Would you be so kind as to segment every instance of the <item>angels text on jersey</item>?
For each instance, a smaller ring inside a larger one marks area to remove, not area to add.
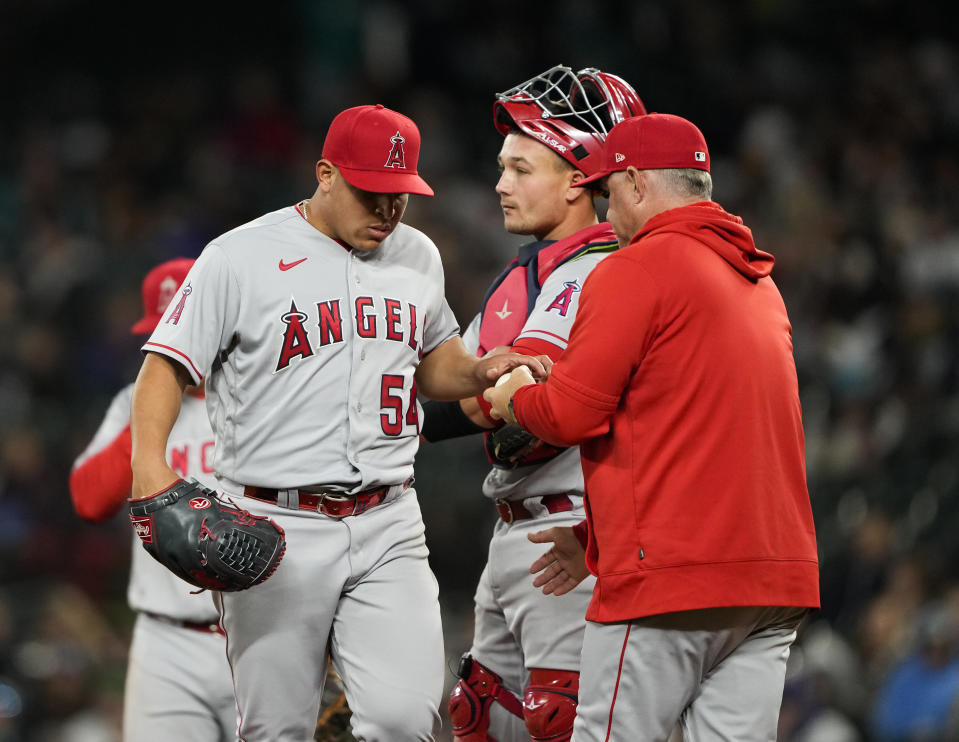
[[[314,355],[315,349],[343,342],[344,300],[338,298],[314,303],[316,313],[313,317],[298,308],[295,299],[291,299],[289,311],[280,315],[282,343],[280,347],[274,373],[284,371],[294,359],[306,359]],[[417,308],[415,304],[388,297],[359,296],[354,300],[351,313],[352,325],[356,339],[379,339],[406,344],[421,356],[422,347],[418,324]]]

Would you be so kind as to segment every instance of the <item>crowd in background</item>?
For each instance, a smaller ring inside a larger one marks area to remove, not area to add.
[[[697,122],[711,146],[715,199],[752,226],[758,246],[776,255],[774,274],[791,315],[805,426],[809,488],[820,542],[823,608],[804,628],[789,664],[780,742],[894,742],[959,739],[959,182],[959,14],[944,3],[869,0],[715,3],[704,0],[528,4],[492,0],[480,8],[434,0],[341,3],[330,0],[273,3],[259,23],[222,4],[196,4],[185,17],[154,16],[132,28],[113,5],[46,0],[0,5],[0,552],[0,742],[112,742],[116,737],[131,615],[124,602],[131,529],[122,516],[103,526],[85,525],[72,513],[66,484],[71,463],[92,434],[113,394],[136,375],[141,356],[128,326],[140,315],[140,278],[156,263],[177,256],[194,257],[214,235],[309,195],[326,125],[345,106],[379,102],[412,116],[424,134],[420,170],[438,195],[412,198],[406,220],[432,237],[443,255],[449,301],[465,328],[490,281],[523,240],[505,234],[494,188],[499,137],[490,123],[493,95],[557,63],[615,71],[636,86],[650,111],[673,112]],[[487,460],[474,440],[421,449],[416,479],[443,603],[451,663],[470,643],[471,597],[495,514],[478,492]],[[744,467],[764,452],[742,451]]]

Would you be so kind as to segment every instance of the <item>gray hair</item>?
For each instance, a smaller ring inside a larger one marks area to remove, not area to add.
[[[709,201],[712,195],[712,182],[710,173],[706,171],[697,169],[659,169],[655,171],[662,185],[677,195],[685,197],[694,197],[700,200]]]

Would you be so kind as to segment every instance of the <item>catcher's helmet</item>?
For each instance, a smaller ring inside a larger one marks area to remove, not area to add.
[[[494,126],[505,136],[514,127],[544,143],[575,167],[590,176],[602,165],[602,147],[605,137],[616,124],[626,118],[647,113],[644,104],[634,89],[620,77],[594,68],[586,68],[576,72],[564,65],[558,65],[496,96],[494,107]]]

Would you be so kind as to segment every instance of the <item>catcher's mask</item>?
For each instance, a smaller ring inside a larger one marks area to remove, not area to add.
[[[575,72],[569,67],[558,65],[496,96],[494,107],[494,125],[504,137],[514,127],[544,143],[576,168],[590,176],[602,166],[602,146],[606,136],[613,127],[623,119],[647,113],[644,104],[634,89],[620,77],[594,68],[586,68]]]

